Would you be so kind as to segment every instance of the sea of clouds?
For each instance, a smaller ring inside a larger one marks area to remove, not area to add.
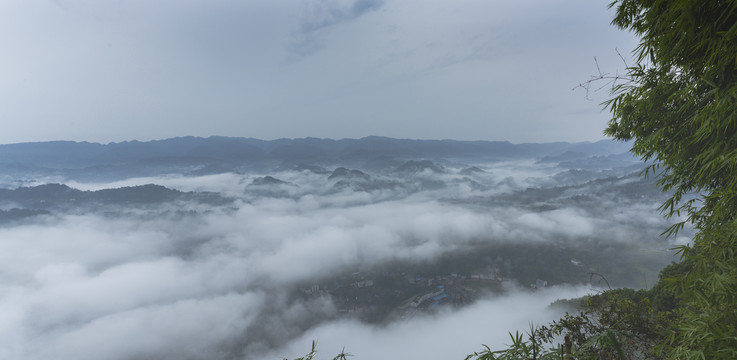
[[[672,256],[667,249],[675,240],[667,241],[657,236],[668,224],[655,210],[659,204],[647,198],[640,204],[602,197],[596,207],[567,207],[539,212],[524,206],[495,205],[493,201],[476,201],[550,182],[557,169],[526,163],[489,164],[475,179],[489,186],[479,191],[459,182],[440,189],[409,191],[405,188],[371,191],[326,191],[326,175],[292,171],[277,172],[273,176],[290,183],[276,197],[255,192],[249,184],[262,174],[225,174],[191,177],[174,175],[95,184],[67,181],[68,185],[84,191],[154,183],[183,191],[213,191],[236,199],[231,205],[214,206],[197,203],[169,203],[139,208],[121,207],[114,217],[107,213],[56,213],[0,228],[0,359],[275,359],[305,355],[315,339],[320,355],[330,359],[344,348],[358,359],[460,359],[487,344],[497,347],[508,343],[507,332],[527,329],[529,322],[544,323],[561,314],[546,307],[556,299],[578,297],[596,290],[587,284],[556,286],[533,293],[512,285],[506,295],[485,298],[469,306],[378,326],[335,317],[336,307],[327,296],[297,301],[288,293],[303,282],[329,277],[357,267],[372,268],[390,262],[430,262],[447,253],[471,248],[481,241],[537,243],[553,240],[626,244],[665,263]],[[456,173],[420,175],[446,181],[460,177]],[[191,211],[186,215],[177,215],[177,211]]]

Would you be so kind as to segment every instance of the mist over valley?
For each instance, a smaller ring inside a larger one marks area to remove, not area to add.
[[[575,298],[611,287],[652,287],[660,269],[675,259],[669,248],[688,239],[689,228],[678,238],[667,240],[659,235],[669,224],[656,210],[666,197],[638,173],[646,166],[627,152],[627,145],[612,142],[520,144],[484,142],[410,140],[376,137],[336,140],[307,138],[268,141],[242,138],[184,138],[145,142],[107,143],[50,142],[0,145],[0,359],[274,359],[304,355],[316,339],[321,355],[338,354],[343,347],[359,359],[462,358],[483,344],[504,345],[507,331],[550,320],[568,309],[549,305],[556,300]]]

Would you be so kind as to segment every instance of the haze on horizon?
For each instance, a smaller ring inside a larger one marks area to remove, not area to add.
[[[598,104],[608,96],[604,90],[588,101],[583,91],[571,91],[574,86],[598,71],[592,57],[596,56],[603,71],[622,72],[624,67],[615,49],[628,56],[636,38],[609,25],[611,14],[605,1],[517,1],[511,2],[415,0],[228,1],[170,0],[116,2],[110,1],[50,0],[46,1],[7,1],[0,3],[0,79],[2,131],[0,143],[58,140],[108,142],[161,139],[182,136],[228,135],[267,139],[312,137],[329,138],[359,138],[372,135],[419,139],[506,140],[513,142],[598,141],[609,115]]]

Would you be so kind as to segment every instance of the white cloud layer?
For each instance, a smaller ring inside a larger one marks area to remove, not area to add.
[[[482,343],[499,350],[511,342],[508,332],[528,330],[533,318],[536,326],[558,318],[562,313],[546,308],[550,303],[558,299],[578,297],[591,293],[592,289],[585,287],[555,287],[531,294],[515,292],[496,298],[481,301],[471,306],[455,311],[446,311],[432,317],[421,317],[383,327],[367,325],[350,321],[341,321],[326,324],[311,330],[285,348],[276,350],[262,358],[266,359],[295,358],[308,353],[313,340],[317,341],[318,358],[330,359],[343,350],[361,359],[380,359],[392,360],[415,359],[463,359],[468,354],[482,350]]]
[[[376,268],[390,262],[425,263],[484,244],[574,244],[621,256],[621,248],[641,258],[667,262],[667,243],[656,238],[666,223],[654,210],[657,204],[632,202],[591,193],[595,206],[573,204],[548,210],[530,210],[531,205],[498,203],[494,196],[508,194],[509,189],[522,189],[554,173],[551,169],[520,167],[502,164],[481,175],[490,184],[506,184],[489,190],[451,187],[451,191],[426,190],[410,193],[399,190],[369,192],[329,192],[323,188],[327,176],[283,171],[277,176],[299,185],[290,197],[263,197],[247,190],[252,180],[265,174],[224,174],[193,178],[175,177],[132,179],[111,184],[72,184],[89,190],[154,182],[185,191],[217,191],[238,198],[234,204],[223,207],[187,204],[163,204],[155,208],[125,209],[113,216],[102,213],[48,215],[33,221],[0,227],[0,359],[202,359],[263,358],[264,354],[294,356],[308,352],[310,340],[317,339],[322,354],[338,352],[342,346],[362,359],[424,358],[429,359],[461,358],[485,343],[496,346],[506,342],[506,331],[525,328],[528,321],[544,322],[555,315],[543,309],[554,299],[581,296],[588,287],[559,287],[534,293],[513,291],[502,297],[485,299],[466,308],[377,327],[346,321],[321,322],[336,313],[336,306],[326,297],[297,302],[288,295],[294,287],[361,268]],[[175,216],[166,211],[196,209],[199,215]],[[449,174],[436,176],[451,182],[456,173],[452,168]],[[472,204],[471,200],[492,199]]]

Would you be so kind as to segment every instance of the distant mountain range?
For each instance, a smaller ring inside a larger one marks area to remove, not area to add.
[[[619,154],[628,152],[629,145],[608,140],[593,142],[569,143],[565,142],[513,144],[505,141],[412,140],[373,136],[356,139],[344,139],[338,140],[314,138],[268,140],[214,136],[209,138],[193,137],[183,137],[145,142],[133,141],[104,144],[84,142],[60,141],[23,143],[0,145],[0,173],[8,175],[19,173],[52,176],[56,175],[83,180],[107,180],[121,177],[123,171],[126,176],[142,176],[171,172],[199,175],[230,171],[279,168],[291,168],[298,166],[328,164],[340,164],[365,169],[379,169],[396,164],[397,160],[416,159],[448,160],[467,159],[482,159],[486,161],[499,161],[523,159],[559,159],[573,160],[568,154],[576,154],[581,157]]]

